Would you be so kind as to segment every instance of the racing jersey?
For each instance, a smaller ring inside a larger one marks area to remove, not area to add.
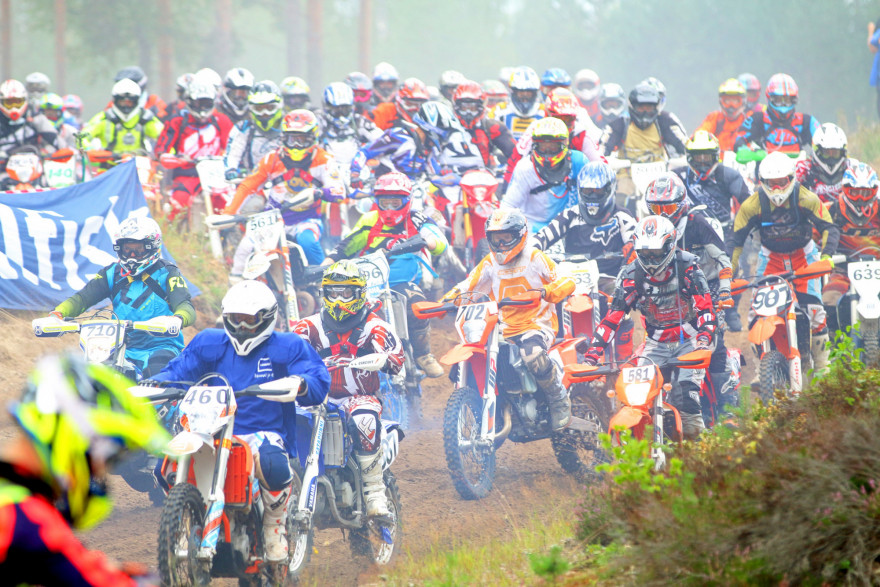
[[[383,172],[377,172],[377,176],[389,171],[396,170],[403,173],[412,179],[416,179],[425,169],[428,153],[423,137],[415,125],[408,123],[403,123],[391,127],[383,132],[380,136],[362,147],[351,162],[351,171],[353,175],[362,171],[366,166],[368,160],[378,160],[381,164],[380,168],[385,168]]]
[[[375,312],[370,312],[359,326],[346,333],[339,333],[323,325],[324,313],[320,312],[312,316],[300,320],[293,330],[314,348],[320,357],[349,358],[375,353],[387,354],[388,358],[384,370],[392,375],[401,371],[404,361],[404,353],[402,345],[389,323],[383,320]],[[342,367],[332,371],[329,396],[333,399],[340,400],[357,395],[375,395],[379,387],[379,373]]]
[[[524,307],[510,306],[502,308],[500,317],[503,327],[503,336],[510,338],[530,331],[539,330],[552,337],[558,326],[555,305],[570,295],[575,290],[575,281],[570,277],[557,275],[556,265],[547,255],[530,244],[526,244],[524,250],[510,263],[500,265],[492,253],[482,259],[466,278],[452,289],[443,299],[449,299],[459,292],[481,292],[487,294],[492,301],[521,294],[529,290],[544,288],[546,292],[545,298],[540,301],[537,307]]]
[[[707,207],[704,213],[720,222],[723,226],[727,227],[733,218],[733,213],[750,195],[746,184],[741,174],[732,168],[719,164],[711,175],[706,180],[700,180],[692,170],[687,166],[673,170],[682,180],[686,187],[688,198],[693,205],[703,205]]]
[[[245,355],[238,355],[224,330],[212,328],[199,332],[179,355],[170,362],[154,379],[161,381],[196,381],[210,373],[218,373],[228,380],[233,390],[239,391],[251,386],[290,376],[301,376],[307,387],[305,395],[297,397],[296,403],[303,405],[318,405],[325,399],[329,389],[330,377],[324,364],[314,349],[294,333],[273,332],[268,338]],[[238,436],[260,432],[274,432],[283,437],[290,452],[295,445],[295,402],[279,403],[255,397],[236,397],[237,407],[233,432]]]
[[[847,168],[858,164],[858,160],[848,158],[837,174],[837,181],[833,183],[826,183],[817,176],[819,175],[813,172],[813,163],[812,159],[805,159],[797,162],[796,167],[796,178],[799,183],[817,195],[824,204],[833,204],[837,202],[838,195],[841,193],[843,176]]]
[[[319,145],[329,152],[333,154],[341,168],[349,167],[360,146],[378,138],[383,132],[371,120],[358,114],[353,114],[351,122],[347,125],[341,128],[333,124],[332,119],[323,112],[319,112],[318,117],[321,127]]]
[[[774,122],[766,110],[761,112],[756,110],[743,121],[742,128],[743,134],[737,138],[735,144],[736,148],[754,143],[769,152],[778,151],[789,153],[796,153],[810,148],[812,144],[812,136],[818,130],[819,124],[817,120],[810,115],[799,112],[795,112],[790,123],[784,125]]]
[[[544,105],[537,100],[528,113],[522,113],[510,102],[503,102],[498,104],[489,111],[489,118],[499,121],[509,129],[515,140],[519,139],[532,123],[532,122],[545,116]]]
[[[493,120],[483,117],[474,128],[467,129],[473,143],[477,148],[483,160],[483,165],[487,167],[495,167],[492,158],[492,149],[494,148],[501,152],[502,160],[508,160],[515,151],[515,143],[509,129],[497,120]]]
[[[528,220],[532,233],[537,232],[569,206],[577,204],[578,194],[576,180],[582,168],[586,163],[586,157],[579,151],[569,151],[568,158],[569,171],[561,182],[547,183],[539,174],[531,157],[521,159],[514,169],[509,186],[502,200],[501,205],[520,210]]]
[[[567,254],[582,254],[596,260],[599,272],[606,275],[617,276],[627,255],[626,251],[632,248],[631,240],[636,226],[636,221],[628,210],[616,204],[603,222],[595,225],[583,221],[578,206],[569,207],[538,232],[534,237],[537,247],[542,250],[546,250],[561,238],[564,238],[564,249]],[[602,258],[608,253],[621,253],[618,257]]]
[[[630,263],[622,269],[616,280],[615,289],[608,313],[597,328],[587,354],[597,357],[612,339],[621,322],[631,310],[638,309],[644,319],[647,337],[658,342],[672,342],[688,340],[703,332],[714,337],[716,318],[707,281],[699,266],[697,257],[680,249],[676,249],[674,258],[663,277],[649,279],[637,259]]]
[[[857,251],[866,247],[880,247],[880,215],[876,215],[864,225],[860,225],[849,219],[847,204],[840,198],[829,206],[831,219],[840,230],[840,237],[837,252],[850,257]],[[860,254],[880,257],[880,252],[873,250],[868,250]]]
[[[622,151],[621,157],[636,160],[641,152],[651,150],[655,152],[656,160],[662,157],[663,152],[670,156],[683,155],[688,137],[678,118],[667,112],[663,111],[659,115],[654,124],[645,129],[640,129],[627,117],[619,117],[606,126],[599,142],[599,150],[601,154],[606,156],[619,149]],[[656,133],[652,144],[647,150],[645,145],[635,144],[633,142],[648,131]]]
[[[575,127],[570,137],[569,144],[570,149],[582,152],[586,157],[588,161],[597,161],[603,158],[598,151],[598,147],[591,137],[601,133],[586,115],[577,117]],[[509,183],[514,170],[518,162],[530,153],[532,148],[532,137],[534,128],[537,121],[533,121],[516,143],[516,147],[508,159],[503,179]]]
[[[126,153],[147,150],[146,138],[154,140],[158,138],[163,129],[163,123],[149,110],[143,110],[136,116],[127,121],[123,121],[111,110],[106,110],[97,114],[84,125],[82,132],[86,137],[97,140],[103,149],[107,149],[115,153]]]
[[[4,115],[0,114],[0,154],[10,154],[15,148],[28,145],[33,145],[37,147],[44,153],[53,153],[57,148],[57,130],[54,126],[44,115],[40,114],[13,123],[9,118]]]
[[[700,125],[696,130],[704,130],[712,134],[717,138],[721,151],[730,151],[734,150],[736,139],[744,133],[741,127],[746,115],[741,114],[732,121],[728,119],[723,111],[719,110],[709,113]]]
[[[168,120],[157,140],[154,150],[156,155],[172,152],[189,157],[194,160],[198,158],[216,156],[223,154],[226,148],[229,134],[232,128],[232,123],[226,115],[215,111],[207,121],[202,123],[196,121],[186,110]],[[191,163],[175,170],[175,177],[184,176],[196,176],[195,163]]]
[[[234,170],[250,173],[261,159],[273,151],[277,150],[281,145],[282,136],[280,124],[273,127],[266,131],[258,128],[251,118],[237,124],[230,132],[225,153],[224,164],[227,171]]]

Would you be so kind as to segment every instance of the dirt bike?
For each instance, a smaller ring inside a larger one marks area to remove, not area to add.
[[[191,168],[194,162],[199,179],[199,189],[181,219],[182,227],[191,233],[197,234],[202,232],[205,228],[205,217],[222,211],[230,201],[234,192],[231,185],[226,181],[224,173],[223,156],[213,156],[199,157],[194,161],[188,157],[164,152],[159,158],[160,165],[165,169],[170,170],[186,168]],[[166,214],[174,210],[167,200],[164,206]]]
[[[629,430],[635,438],[643,439],[648,425],[653,426],[651,455],[654,462],[654,469],[658,471],[665,467],[667,457],[661,447],[671,438],[680,440],[682,436],[681,416],[677,409],[666,402],[667,395],[672,391],[673,383],[664,381],[663,371],[672,371],[670,381],[676,381],[676,369],[707,369],[711,360],[711,350],[697,350],[672,359],[663,364],[658,364],[646,356],[640,356],[640,349],[635,355],[619,365],[612,363],[599,366],[570,364],[565,367],[565,383],[573,383],[617,375],[614,391],[607,392],[620,404],[620,408],[611,418],[608,430],[614,444],[621,445],[622,433]]]
[[[760,396],[766,401],[770,401],[777,389],[796,396],[804,389],[803,373],[812,368],[811,343],[812,333],[809,317],[797,301],[794,282],[818,278],[831,273],[831,262],[822,260],[810,264],[792,272],[766,275],[751,281],[739,279],[732,282],[732,293],[737,294],[749,289],[753,289],[749,314],[756,317],[749,330],[748,339],[754,346],[759,359]]]
[[[842,255],[835,255],[833,259],[835,263],[846,263],[848,277],[850,281],[850,287],[847,296],[849,300],[849,308],[848,325],[859,325],[858,333],[853,335],[856,345],[864,351],[864,362],[870,366],[877,366],[880,362],[880,257],[880,247],[862,247],[848,258]],[[838,311],[838,324],[843,325],[847,321],[840,320],[838,308],[829,308],[829,311]]]
[[[399,451],[399,445],[404,436],[397,422],[383,418],[381,422],[383,431],[381,442],[383,476],[390,515],[387,520],[371,520],[366,517],[362,481],[360,470],[353,456],[353,440],[347,432],[344,413],[332,403],[326,402],[317,406],[297,407],[297,431],[311,430],[311,435],[297,433],[297,454],[300,458],[294,461],[297,477],[298,492],[294,492],[296,507],[291,507],[292,533],[288,535],[292,545],[289,572],[294,577],[305,567],[311,554],[315,528],[340,528],[348,531],[348,538],[352,552],[355,556],[367,556],[377,565],[387,564],[398,550],[401,537],[400,500],[396,479],[389,469]],[[382,370],[388,356],[379,352],[352,359],[338,359],[330,363],[329,370],[342,367],[372,372]]]
[[[511,306],[535,307],[540,303],[541,291],[530,290],[513,297],[492,302],[486,294],[475,292],[461,293],[450,303],[420,302],[413,305],[415,316],[424,319],[443,316],[449,312],[456,311],[455,327],[462,342],[456,345],[440,359],[441,363],[455,366],[451,376],[456,385],[444,412],[443,438],[447,464],[456,490],[465,499],[480,499],[488,494],[494,482],[497,449],[508,439],[514,442],[529,442],[550,438],[557,460],[565,471],[583,479],[593,478],[595,466],[606,459],[599,445],[598,436],[602,429],[597,399],[588,393],[572,398],[572,417],[570,425],[562,431],[554,432],[549,423],[550,414],[548,401],[527,368],[517,346],[503,339],[500,309]],[[550,347],[550,358],[560,366],[576,362],[575,345],[583,339],[566,339]]]
[[[148,398],[153,403],[178,401],[181,430],[169,443],[159,477],[169,488],[159,521],[158,550],[158,566],[163,585],[206,585],[215,577],[238,577],[240,585],[283,585],[288,579],[290,567],[286,562],[273,564],[263,560],[262,503],[259,483],[253,471],[253,457],[249,445],[233,435],[237,397],[250,396],[283,403],[294,402],[302,381],[300,377],[292,376],[234,391],[227,380],[219,374],[209,374],[191,386],[183,382],[165,382],[167,389],[139,386],[132,388],[132,394]],[[289,550],[294,555],[304,547],[295,537],[293,518],[289,516],[287,522]],[[172,388],[173,385],[185,385],[187,389]]]
[[[180,327],[174,322],[170,324],[163,319],[169,317],[163,316],[146,321],[133,321],[121,320],[108,310],[104,310],[74,319],[61,320],[54,316],[33,319],[32,326],[35,335],[42,338],[55,337],[74,332],[79,333],[80,346],[88,362],[104,364],[114,368],[134,381],[142,379],[140,369],[125,357],[126,345],[126,335],[131,331],[147,332],[155,336],[178,336]],[[145,452],[141,451],[116,468],[116,472],[125,480],[127,484],[138,492],[147,493],[154,504],[160,504],[164,496],[153,480],[152,472],[148,470],[150,461]]]
[[[461,190],[459,201],[453,203],[451,224],[452,230],[452,242],[466,269],[473,269],[480,260],[490,253],[485,234],[485,222],[499,204],[495,194],[500,184],[493,174],[486,170],[476,169],[465,172],[458,184]]]

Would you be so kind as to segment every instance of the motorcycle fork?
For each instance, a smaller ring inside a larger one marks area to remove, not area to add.
[[[493,445],[495,437],[495,421],[497,401],[497,359],[499,351],[498,325],[490,334],[486,356],[486,377],[483,396],[483,408],[480,437],[487,445]]]
[[[791,390],[793,394],[799,394],[802,390],[802,373],[801,362],[802,354],[800,350],[797,334],[797,316],[793,306],[788,309],[786,320],[786,330],[790,351],[795,351],[790,353],[791,357],[788,362]],[[810,352],[810,344],[807,340],[806,352]]]
[[[309,451],[304,469],[300,492],[297,502],[297,510],[294,518],[307,527],[311,526],[311,519],[315,508],[319,471],[319,460],[323,438],[326,409],[323,405],[315,412]]]
[[[199,549],[198,558],[210,560],[215,555],[221,527],[225,505],[225,484],[228,460],[232,443],[232,420],[225,427],[219,440],[215,440],[216,452],[215,464],[208,501],[209,502],[202,535],[202,539]],[[180,467],[177,474],[180,475]]]
[[[658,393],[654,401],[653,420],[653,436],[651,450],[651,456],[654,463],[655,472],[661,470],[665,465],[665,454],[662,449],[664,434],[664,416],[663,407],[665,391],[661,389],[660,393]]]
[[[293,281],[288,247],[286,237],[283,231],[280,237],[279,247],[281,251],[281,267],[283,275],[284,292],[287,308],[287,314],[288,318],[287,331],[292,332],[295,325],[299,320],[298,306],[296,294]]]

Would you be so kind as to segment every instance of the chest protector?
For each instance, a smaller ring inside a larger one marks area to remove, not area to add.
[[[794,250],[805,247],[812,238],[813,230],[812,225],[802,213],[799,206],[799,194],[802,187],[796,183],[789,198],[787,207],[771,207],[769,200],[764,192],[763,188],[759,188],[760,194],[761,218],[760,233],[762,246],[773,252],[780,253],[788,253]]]
[[[649,281],[644,270],[638,262],[635,263],[635,274],[634,279],[639,297],[637,303],[637,307],[642,314],[648,326],[656,329],[675,327],[693,321],[696,316],[696,309],[692,296],[686,291],[683,277],[686,266],[677,252],[675,259],[672,265],[674,269],[670,277],[661,282]]]
[[[650,162],[662,160],[665,156],[665,150],[662,138],[656,123],[650,125],[645,129],[640,129],[634,124],[630,122],[622,148],[624,157],[634,162]]]

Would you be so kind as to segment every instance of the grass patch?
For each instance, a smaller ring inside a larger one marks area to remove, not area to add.
[[[855,129],[847,132],[848,151],[849,155],[867,163],[876,169],[880,166],[880,124],[863,120],[858,120]]]

